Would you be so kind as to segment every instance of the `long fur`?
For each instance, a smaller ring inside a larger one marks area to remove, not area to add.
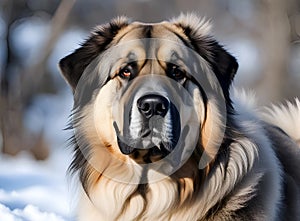
[[[300,175],[296,167],[300,161],[300,149],[296,142],[300,143],[300,102],[296,98],[294,103],[288,103],[284,106],[274,106],[264,112],[259,112],[253,104],[254,99],[245,93],[236,93],[231,97],[229,89],[238,67],[236,59],[225,50],[210,34],[210,24],[194,15],[182,15],[170,21],[157,24],[161,29],[170,31],[185,45],[195,51],[201,58],[198,64],[203,72],[201,77],[209,86],[210,90],[206,91],[197,83],[197,79],[191,79],[184,86],[192,98],[201,126],[201,131],[197,145],[190,157],[176,172],[156,182],[143,183],[131,182],[143,175],[143,171],[139,169],[137,162],[121,154],[117,146],[112,120],[113,116],[109,111],[118,89],[122,83],[102,74],[110,68],[105,52],[128,33],[136,33],[136,38],[151,37],[152,24],[132,23],[126,18],[120,18],[95,29],[91,36],[81,47],[59,63],[64,76],[73,89],[75,102],[72,126],[76,132],[72,144],[74,148],[74,159],[71,166],[71,171],[78,173],[82,186],[81,198],[78,208],[78,220],[83,221],[114,220],[174,220],[199,221],[264,220],[272,221],[283,220],[299,220],[300,214],[297,209],[300,203],[299,191]],[[224,99],[226,110],[222,113],[220,98]],[[129,181],[122,182],[116,178]],[[92,80],[88,77],[96,75]]]
[[[291,102],[287,101],[286,104],[282,104],[277,106],[275,105],[270,106],[272,107],[266,108],[265,114],[264,112],[263,117],[265,121],[270,123],[280,128],[284,131],[300,145],[300,126],[299,128],[300,122],[300,100],[297,98],[295,98],[294,102]]]

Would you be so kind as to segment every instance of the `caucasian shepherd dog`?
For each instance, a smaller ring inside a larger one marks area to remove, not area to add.
[[[95,28],[90,37],[73,53],[60,60],[60,67],[64,77],[71,87],[74,95],[74,108],[71,118],[71,126],[74,132],[72,142],[74,146],[74,158],[69,170],[78,174],[83,187],[78,208],[78,221],[137,220],[176,220],[180,221],[213,220],[300,220],[300,148],[300,103],[298,99],[285,105],[271,108],[264,112],[254,111],[251,99],[242,92],[230,95],[230,86],[238,68],[238,63],[210,34],[210,24],[190,13],[171,20],[153,24],[134,22],[122,17]]]

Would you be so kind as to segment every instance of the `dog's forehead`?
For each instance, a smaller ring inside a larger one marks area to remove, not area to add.
[[[167,39],[177,42],[181,42],[180,39],[179,35],[184,38],[186,37],[183,33],[182,29],[178,28],[177,26],[172,24],[168,22],[153,23],[149,23],[133,22],[133,23],[129,25],[125,28],[116,36],[119,43],[120,42],[129,41],[133,39],[155,38],[160,39],[158,38]]]
[[[162,60],[170,60],[172,55],[175,51],[177,55],[184,51],[186,41],[188,41],[182,30],[175,25],[168,22],[154,23],[146,23],[134,22],[119,32],[116,36],[114,40],[113,44],[122,47],[117,47],[118,53],[123,57],[127,57],[128,54],[134,55],[139,61],[146,58]]]

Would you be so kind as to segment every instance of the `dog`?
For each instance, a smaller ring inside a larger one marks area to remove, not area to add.
[[[74,97],[74,108],[71,115],[70,126],[74,132],[71,143],[74,148],[74,157],[70,167],[70,172],[75,173],[82,185],[77,215],[79,221],[120,220],[183,220],[187,221],[248,220],[300,220],[300,173],[297,168],[300,164],[300,99],[261,111],[251,104],[252,97],[243,92],[232,93],[231,85],[238,68],[237,60],[210,34],[211,25],[204,19],[194,14],[183,14],[176,18],[158,23],[132,22],[125,17],[119,17],[106,24],[96,27],[86,41],[71,54],[62,59],[59,64],[63,76],[72,89]]]

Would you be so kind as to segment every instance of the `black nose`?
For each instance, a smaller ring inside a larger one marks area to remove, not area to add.
[[[151,94],[143,96],[137,100],[137,105],[138,109],[143,116],[148,119],[155,115],[159,115],[163,117],[165,116],[168,111],[169,107],[169,100],[164,97],[160,95]]]

